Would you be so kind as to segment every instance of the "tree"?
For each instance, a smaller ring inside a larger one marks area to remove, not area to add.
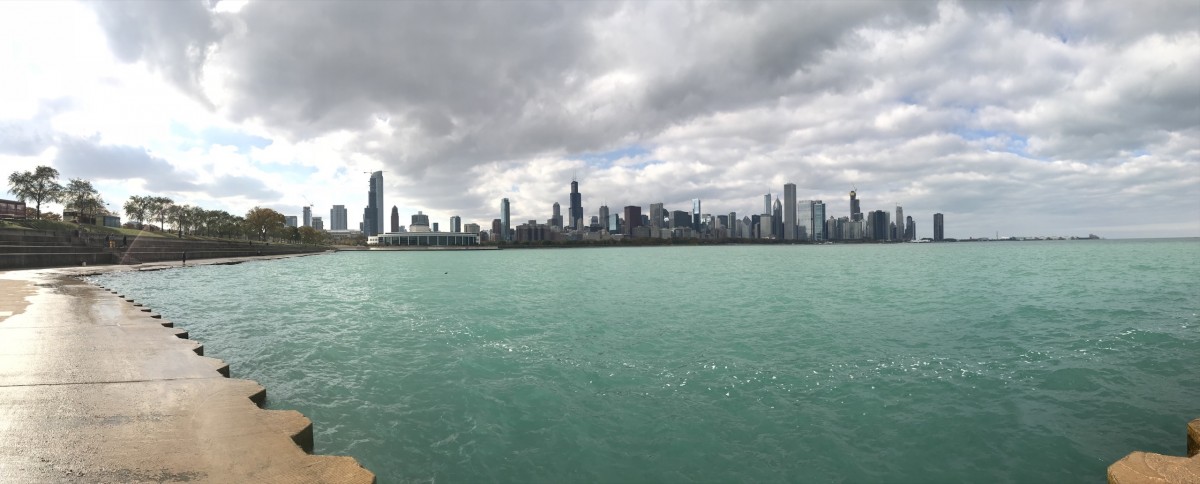
[[[81,222],[85,219],[106,212],[103,200],[90,181],[76,178],[70,180],[62,193],[62,200],[68,209],[74,210],[77,214],[77,222]]]
[[[323,231],[307,226],[298,228],[301,243],[311,245],[327,245],[327,234]]]
[[[256,207],[247,212],[245,219],[245,224],[249,232],[262,241],[267,240],[267,237],[278,234],[285,226],[285,218],[283,214],[268,208]]]
[[[48,166],[37,166],[33,172],[13,172],[9,177],[10,192],[16,196],[19,201],[26,202],[30,200],[34,201],[37,218],[41,218],[40,206],[44,202],[52,202],[59,201],[63,190],[62,186],[56,181],[59,175],[57,170]]]
[[[142,202],[145,207],[147,217],[152,220],[158,220],[160,230],[164,229],[167,217],[168,217],[170,208],[174,202],[170,198],[154,196],[143,197]]]
[[[123,206],[123,210],[130,219],[137,222],[136,228],[141,229],[144,227],[144,222],[147,216],[149,208],[147,201],[148,197],[134,195],[129,197],[128,201]]]

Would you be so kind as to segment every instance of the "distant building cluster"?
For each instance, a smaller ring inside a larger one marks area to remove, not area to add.
[[[669,210],[661,201],[644,207],[634,205],[610,208],[605,204],[599,205],[595,215],[585,216],[578,180],[570,181],[569,202],[565,216],[558,201],[551,206],[549,218],[544,221],[530,220],[513,226],[511,201],[504,197],[499,204],[499,216],[488,226],[472,223],[463,224],[460,216],[450,216],[446,233],[422,211],[412,215],[408,226],[401,225],[398,207],[392,206],[389,226],[385,227],[382,171],[372,172],[368,181],[367,202],[359,231],[368,238],[368,245],[473,245],[488,241],[525,243],[547,241],[594,241],[649,238],[654,239],[756,239],[815,243],[864,241],[883,242],[944,241],[944,214],[933,214],[931,238],[919,239],[916,220],[899,205],[892,210],[863,211],[856,189],[848,193],[848,214],[836,216],[823,200],[799,200],[795,183],[784,184],[782,197],[770,193],[764,194],[761,213],[745,214],[704,212],[701,199],[692,199],[690,210]],[[331,234],[350,234],[346,226],[347,211],[344,205],[334,205],[329,217]],[[303,207],[303,225],[324,230],[322,217],[311,218],[311,207]],[[289,215],[287,224],[294,227],[299,220]]]
[[[651,203],[645,213],[642,206],[626,206],[614,210],[606,205],[599,206],[596,215],[590,217],[590,223],[585,223],[578,180],[572,180],[569,195],[570,199],[569,220],[564,225],[557,202],[551,207],[551,216],[543,224],[534,219],[513,227],[511,223],[511,202],[506,197],[500,201],[500,218],[493,220],[490,234],[483,234],[484,238],[513,242],[562,241],[590,241],[647,238],[674,239],[703,238],[730,239],[762,239],[817,243],[851,241],[901,242],[918,241],[917,224],[913,217],[904,215],[903,207],[897,205],[893,212],[878,210],[863,213],[857,191],[849,191],[849,214],[838,217],[828,213],[823,200],[797,200],[797,186],[792,183],[785,184],[782,198],[769,193],[763,195],[763,211],[755,214],[714,214],[703,211],[701,199],[692,199],[691,211],[666,209],[663,203]],[[938,212],[933,219],[933,237],[924,241],[944,241],[944,216]]]

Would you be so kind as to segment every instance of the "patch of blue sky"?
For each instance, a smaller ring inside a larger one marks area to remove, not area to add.
[[[640,145],[635,144],[629,146],[613,150],[602,152],[588,152],[570,156],[569,158],[583,161],[594,167],[601,168],[608,168],[612,167],[615,161],[626,158],[633,159],[641,157],[645,157],[651,153],[648,149]],[[660,160],[646,160],[641,162],[626,166],[632,166],[640,168],[650,164],[658,162]]]
[[[238,131],[219,128],[210,127],[203,130],[200,134],[201,138],[209,144],[232,146],[236,147],[240,153],[247,153],[253,148],[264,148],[272,144],[272,140]]]
[[[954,134],[966,140],[973,141],[985,140],[989,142],[990,147],[999,148],[1003,151],[1019,155],[1027,158],[1031,157],[1028,151],[1028,137],[1006,132],[992,130],[974,129],[963,128],[953,131]]]
[[[288,182],[298,184],[307,182],[319,171],[316,167],[297,165],[286,165],[270,163],[260,163],[259,166],[263,171],[275,174],[280,175]]]
[[[272,140],[235,130],[213,127],[209,127],[197,132],[178,122],[171,122],[169,129],[170,133],[181,140],[180,147],[185,150],[200,147],[206,147],[214,145],[231,146],[235,147],[239,153],[248,153],[254,148],[264,148],[272,144]]]

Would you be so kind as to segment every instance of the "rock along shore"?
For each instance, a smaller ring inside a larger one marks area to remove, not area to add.
[[[153,270],[180,266],[176,263],[70,268],[0,272],[0,482],[323,482],[372,483],[376,477],[351,457],[311,455],[313,447],[312,421],[293,410],[264,410],[265,390],[253,381],[228,378],[229,367],[220,360],[203,357],[203,344],[186,339],[188,333],[123,295],[81,281],[78,276],[116,270]],[[237,263],[259,257],[195,261],[196,265]]]

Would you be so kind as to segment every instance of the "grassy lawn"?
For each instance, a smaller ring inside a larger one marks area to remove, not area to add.
[[[39,230],[61,232],[72,232],[77,229],[85,232],[94,233],[141,237],[163,237],[167,235],[162,232],[153,232],[124,228],[116,228],[92,225],[80,225],[69,222],[38,220],[12,220],[8,221],[0,221],[0,228],[7,229],[16,229]]]

